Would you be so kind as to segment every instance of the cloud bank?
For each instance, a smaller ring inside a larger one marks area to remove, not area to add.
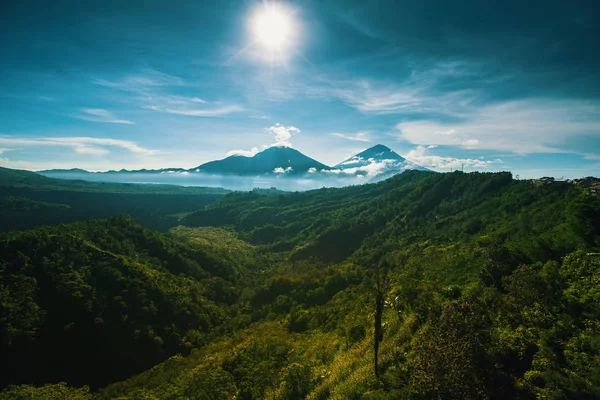
[[[431,169],[444,170],[451,169],[455,170],[465,167],[473,169],[487,169],[502,164],[502,160],[500,159],[489,160],[468,158],[458,158],[433,155],[429,153],[431,146],[419,146],[402,156],[411,161],[421,166]]]

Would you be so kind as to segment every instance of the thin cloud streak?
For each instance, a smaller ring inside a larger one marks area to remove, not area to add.
[[[333,136],[344,139],[352,141],[365,142],[371,142],[371,139],[369,137],[370,132],[364,131],[360,132],[358,132],[354,134],[334,133],[330,134]]]
[[[106,87],[127,91],[138,91],[144,88],[152,87],[173,86],[180,86],[185,82],[179,77],[171,75],[152,69],[143,69],[140,74],[129,75],[118,81],[111,81],[104,79],[97,78],[92,81],[94,84]]]
[[[160,154],[161,151],[144,148],[131,141],[122,140],[107,138],[73,137],[37,138],[28,138],[0,137],[0,145],[5,146],[10,146],[12,151],[22,147],[30,147],[61,146],[70,148],[78,154],[95,155],[105,155],[111,152],[105,147],[115,147],[124,149],[139,155],[150,156]]]
[[[179,115],[199,117],[218,117],[223,116],[234,113],[238,113],[244,111],[243,107],[236,105],[232,105],[214,108],[199,109],[181,108],[172,108],[161,106],[153,105],[141,106],[143,108],[166,113],[170,114]]]
[[[79,110],[81,114],[79,114],[74,116],[75,118],[87,121],[94,122],[106,123],[125,124],[135,124],[132,121],[118,118],[111,112],[103,109],[89,108],[82,108]]]

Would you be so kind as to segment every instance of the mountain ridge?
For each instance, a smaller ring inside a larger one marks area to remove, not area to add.
[[[299,151],[290,147],[279,146],[275,146],[266,149],[250,157],[239,155],[233,155],[220,160],[210,161],[188,171],[229,174],[248,175],[275,173],[291,173],[293,174],[306,173],[312,168],[319,169],[331,169],[326,165],[305,155]]]
[[[51,169],[36,171],[41,174],[48,175],[70,173],[118,174],[124,173],[147,174],[157,173],[161,174],[180,173],[204,173],[226,175],[251,176],[263,175],[296,176],[303,174],[313,174],[319,172],[325,172],[329,175],[361,175],[373,178],[379,175],[391,176],[409,169],[414,169],[428,171],[428,169],[405,159],[385,145],[377,144],[360,152],[349,158],[331,167],[291,147],[283,146],[272,146],[251,156],[237,155],[232,155],[222,159],[209,161],[192,168],[168,168],[129,170],[123,169],[98,172],[93,172],[78,168],[66,169]]]
[[[369,182],[377,182],[408,170],[414,170],[431,171],[406,159],[386,146],[381,144],[377,144],[335,165],[334,168],[343,172],[372,177]]]

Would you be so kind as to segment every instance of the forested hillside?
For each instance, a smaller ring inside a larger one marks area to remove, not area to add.
[[[361,247],[361,254],[373,250],[406,250],[434,244],[455,247],[470,246],[485,247],[492,244],[504,243],[517,248],[527,256],[527,260],[559,258],[583,243],[592,246],[600,244],[600,222],[597,211],[598,198],[590,192],[564,182],[541,184],[530,181],[513,181],[510,173],[462,173],[440,174],[418,171],[409,171],[378,184],[267,196],[260,193],[231,193],[202,211],[188,215],[182,222],[189,226],[229,226],[242,233],[247,240],[270,251],[291,251],[291,259],[304,259],[314,257],[333,262],[343,261]]]
[[[42,383],[56,380],[96,387],[141,371],[178,352],[186,352],[227,331],[218,329],[233,317],[228,307],[236,300],[235,288],[252,283],[250,270],[255,269],[258,262],[257,255],[251,251],[237,254],[235,266],[212,246],[190,247],[143,228],[127,217],[116,217],[111,219],[0,235],[0,300],[2,307],[0,318],[1,343],[0,351],[1,383],[27,382]]]
[[[127,217],[0,235],[2,260],[0,325],[4,384],[26,383],[4,389],[0,398],[291,399],[474,399],[491,398],[564,399],[599,398],[600,384],[600,197],[591,190],[562,182],[515,181],[509,173],[437,173],[409,171],[378,184],[295,193],[248,192],[230,194],[188,216],[166,236],[143,229]]]
[[[12,170],[0,167],[0,231],[22,230],[45,225],[54,225],[96,218],[105,218],[117,215],[130,215],[149,228],[165,231],[178,223],[179,218],[177,214],[195,211],[217,200],[229,191],[219,188],[185,187],[169,185],[129,184],[64,180],[48,178],[29,171]]]

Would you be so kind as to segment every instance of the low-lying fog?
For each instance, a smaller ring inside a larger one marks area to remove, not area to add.
[[[188,173],[109,173],[51,172],[42,174],[52,178],[64,179],[128,183],[166,184],[189,186],[221,187],[232,190],[248,191],[257,188],[275,188],[286,191],[299,191],[329,187],[339,187],[367,183],[372,177],[348,175],[350,176],[317,174],[295,175],[237,176],[233,175],[216,175],[192,172]]]

